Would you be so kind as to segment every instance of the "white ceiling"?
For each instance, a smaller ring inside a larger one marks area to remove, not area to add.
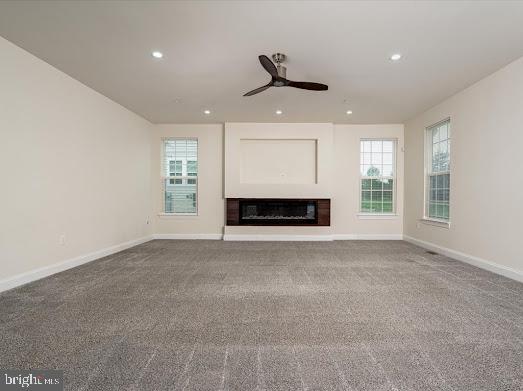
[[[252,2],[85,1],[0,1],[0,35],[20,46],[89,86],[155,123],[182,123],[238,121],[274,122],[401,123],[523,55],[523,2],[325,2],[274,2],[266,1]],[[242,98],[242,94],[266,83],[270,79],[257,60],[259,54],[269,55],[278,51],[288,55],[287,75],[290,79],[320,82],[330,85],[327,92],[311,92],[290,88],[272,88],[256,96]],[[387,58],[397,52],[404,54],[400,63],[393,63]],[[153,49],[165,53],[162,61],[151,57]],[[204,116],[203,109],[213,110],[211,116]],[[276,116],[275,109],[283,109],[284,115]],[[351,116],[344,114],[349,108],[355,113]]]

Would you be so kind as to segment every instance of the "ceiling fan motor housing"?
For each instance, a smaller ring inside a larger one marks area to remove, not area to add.
[[[276,53],[272,55],[272,57],[273,61],[278,64],[284,62],[286,59],[286,55],[281,53]]]

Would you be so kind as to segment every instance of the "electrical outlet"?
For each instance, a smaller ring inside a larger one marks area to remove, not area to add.
[[[150,223],[149,219],[146,219],[146,223],[145,221],[146,225],[147,225],[151,224]]]
[[[61,236],[60,234],[59,240],[59,244],[62,246],[64,246],[66,242],[66,236],[67,235],[63,234]]]

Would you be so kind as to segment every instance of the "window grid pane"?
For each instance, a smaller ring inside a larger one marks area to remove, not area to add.
[[[449,136],[448,121],[438,126],[429,129],[431,141],[431,163],[430,172],[433,173],[449,171],[450,165],[450,156],[449,152],[450,150],[449,146],[450,142]]]
[[[434,174],[430,176],[429,187],[429,200],[428,217],[432,218],[448,220],[449,218],[449,203],[450,181],[450,174],[447,173],[443,174]]]
[[[191,179],[194,180],[194,184],[190,184],[184,183],[171,185],[169,180],[164,181],[165,211],[165,213],[196,213],[196,200],[197,190],[196,179]]]
[[[361,186],[360,203],[360,211],[366,213],[394,213],[394,148],[395,142],[392,140],[361,140],[360,159]]]

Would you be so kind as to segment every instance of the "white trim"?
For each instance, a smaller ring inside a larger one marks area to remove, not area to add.
[[[450,116],[447,117],[437,122],[432,124],[425,127],[425,129],[428,129],[440,126],[441,125],[446,122],[449,122],[450,124],[451,118]]]
[[[197,217],[199,216],[198,213],[169,213],[161,212],[157,215],[161,218],[180,217]]]
[[[391,220],[398,219],[399,215],[397,214],[391,213],[393,214],[387,213],[381,213],[383,214],[375,213],[358,213],[357,215],[358,219],[363,220]]]
[[[403,234],[335,234],[333,236],[333,240],[403,240]]]
[[[423,218],[418,221],[424,224],[438,227],[442,228],[446,228],[446,229],[450,228],[450,221],[446,221],[429,218]]]
[[[343,234],[321,235],[288,235],[280,234],[282,235],[274,234],[226,234],[222,237],[224,241],[324,241],[347,240],[403,240],[403,235],[399,234]]]
[[[163,240],[167,239],[176,240],[221,240],[224,236],[221,234],[153,234],[152,237],[154,239],[158,239]]]
[[[335,234],[331,236],[333,236],[333,240],[357,240],[356,237],[358,235],[352,234]]]
[[[141,238],[133,240],[80,256],[46,266],[10,277],[0,281],[0,292],[14,288],[43,278],[81,265],[95,260],[124,250],[149,241],[152,240],[152,236],[146,236]]]
[[[226,234],[222,237],[224,241],[333,241],[333,235],[300,235],[280,234],[282,235],[274,234]]]
[[[437,252],[441,254],[486,270],[523,283],[523,272],[497,263],[474,256],[424,241],[405,235],[404,236],[404,240],[408,242],[419,246],[429,250]]]
[[[403,235],[401,234],[358,234],[354,235],[356,236],[355,240],[403,240]]]

